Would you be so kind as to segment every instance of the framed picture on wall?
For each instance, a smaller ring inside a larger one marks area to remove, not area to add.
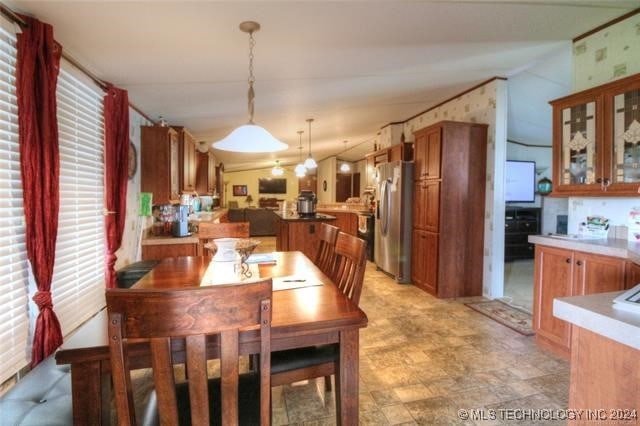
[[[233,185],[232,188],[233,192],[233,196],[247,196],[248,194],[247,185]]]

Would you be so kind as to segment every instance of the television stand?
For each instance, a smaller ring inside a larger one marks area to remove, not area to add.
[[[505,216],[505,261],[509,261],[521,259],[534,259],[534,245],[528,242],[528,235],[540,235],[540,221],[541,209],[536,207],[507,206]]]

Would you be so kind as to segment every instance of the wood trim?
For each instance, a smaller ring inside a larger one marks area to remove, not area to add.
[[[637,14],[640,13],[640,8],[637,8],[619,17],[605,23],[601,25],[574,38],[573,38],[572,42],[575,43],[587,37],[619,22]]]
[[[421,112],[410,117],[403,122],[404,123],[441,106],[453,100],[470,92],[491,82],[495,80],[502,80],[507,81],[505,80],[509,80],[505,77],[495,76],[478,84],[457,94]]]

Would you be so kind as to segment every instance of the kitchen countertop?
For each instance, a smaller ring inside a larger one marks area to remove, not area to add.
[[[351,213],[356,214],[371,213],[369,210],[361,206],[353,207],[344,207],[335,206],[331,207],[317,207],[317,211],[322,212],[338,212]]]
[[[316,213],[316,215],[312,217],[301,217],[297,215],[297,213],[286,212],[278,211],[273,212],[281,219],[287,221],[327,221],[336,220],[336,217],[320,213]]]
[[[591,239],[571,238],[537,235],[531,235],[527,238],[530,243],[565,249],[621,258],[640,264],[640,243],[633,242],[622,239]]]
[[[189,236],[184,237],[162,236],[148,236],[142,239],[141,244],[142,246],[149,245],[158,245],[181,244],[195,244],[199,243],[198,233],[193,233]]]
[[[622,292],[610,292],[589,295],[568,297],[555,299],[553,305],[554,316],[580,327],[588,330],[630,347],[640,350],[640,315],[625,311],[617,310],[612,307],[612,300]]]

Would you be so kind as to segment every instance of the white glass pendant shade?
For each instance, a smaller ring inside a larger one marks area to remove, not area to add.
[[[308,158],[305,160],[304,165],[306,169],[313,169],[317,167],[317,165],[316,161],[312,158],[311,154],[309,154]]]
[[[251,153],[274,152],[281,151],[287,149],[288,145],[278,140],[263,128],[254,124],[245,124],[235,129],[223,139],[213,144],[213,147],[220,150],[238,152]]]
[[[284,173],[284,169],[279,165],[279,161],[276,161],[276,166],[274,166],[271,172],[273,176],[282,176]]]
[[[297,164],[294,170],[295,170],[296,176],[301,177],[306,175],[306,168],[302,163],[298,163],[300,164]]]
[[[351,169],[350,165],[347,163],[343,163],[340,167],[340,171],[344,173],[349,172]]]

